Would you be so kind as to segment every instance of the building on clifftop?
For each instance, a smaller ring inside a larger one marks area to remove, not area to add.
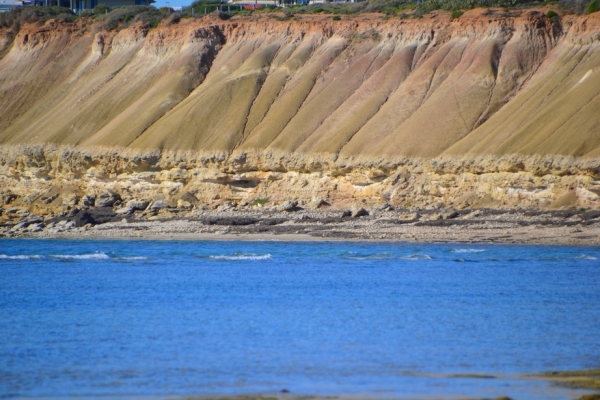
[[[81,10],[92,9],[99,4],[105,5],[111,8],[121,6],[146,5],[150,5],[156,1],[154,0],[26,0],[22,1],[8,0],[0,0],[0,12],[6,12],[16,7],[25,6],[57,6],[69,8],[76,12]]]

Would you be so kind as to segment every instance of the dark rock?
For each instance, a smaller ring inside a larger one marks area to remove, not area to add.
[[[85,195],[81,200],[81,205],[89,207],[93,207],[94,206],[96,197],[92,195]]]
[[[43,223],[44,221],[44,219],[40,216],[35,215],[31,215],[27,220],[28,223],[31,224],[36,224]]]
[[[59,197],[59,196],[58,192],[47,197],[43,196],[41,198],[42,203],[45,204],[49,204]]]
[[[261,220],[254,218],[225,217],[215,217],[213,218],[207,218],[201,219],[201,222],[206,225],[214,225],[233,226],[250,225],[255,224]]]
[[[317,221],[322,224],[342,223],[344,222],[344,219],[340,217],[324,217],[326,218],[315,219],[315,221]],[[345,216],[347,217],[351,216],[349,215]]]
[[[444,213],[441,215],[442,219],[453,219],[459,216],[460,215],[456,212],[446,212],[448,213]]]
[[[586,221],[592,219],[594,219],[600,217],[600,211],[596,210],[591,210],[583,213],[579,216],[582,220]]]
[[[387,202],[382,205],[376,208],[377,211],[385,211],[387,210],[392,211],[393,209],[393,207]]]
[[[42,223],[38,223],[36,224],[32,224],[28,226],[27,231],[31,233],[34,233],[42,231],[44,227],[44,224]]]
[[[79,211],[72,219],[76,227],[80,227],[84,226],[88,224],[95,225],[111,222],[116,222],[121,220],[123,216],[117,216],[117,214],[113,211],[112,207],[99,207],[89,210]]]
[[[287,219],[281,218],[268,218],[270,219],[265,219],[260,221],[260,225],[265,225],[272,226],[281,224],[288,221]]]
[[[363,208],[359,208],[352,213],[352,217],[355,218],[356,218],[369,215],[369,212]]]
[[[113,192],[109,191],[98,196],[95,202],[96,207],[109,207],[113,205],[116,201],[120,199],[119,195]]]
[[[142,200],[131,200],[127,202],[127,207],[132,209],[133,210],[142,210],[142,211],[146,209],[149,203],[148,201]]]
[[[20,222],[13,226],[11,230],[10,228],[10,232],[16,232],[21,230],[27,227],[30,224],[26,221],[22,221],[24,222]]]
[[[3,203],[6,205],[10,204],[10,203],[18,197],[17,195],[9,193],[9,194],[4,195],[2,199]]]

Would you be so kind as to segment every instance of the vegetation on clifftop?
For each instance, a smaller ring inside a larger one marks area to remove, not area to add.
[[[331,14],[335,15],[369,13],[381,13],[391,16],[410,17],[408,16],[419,17],[435,10],[457,11],[478,8],[485,8],[498,7],[506,9],[536,7],[553,4],[564,13],[589,14],[600,10],[600,0],[548,0],[544,1],[518,0],[372,0],[356,3],[330,3],[311,5],[294,6],[281,9],[274,6],[262,7],[256,10],[242,9],[234,5],[223,5],[207,0],[197,0],[181,14],[185,17],[199,17],[218,10],[227,12],[232,15],[243,15],[269,13],[281,10],[284,14],[284,19],[288,19],[297,14]],[[461,17],[457,12],[453,18]]]
[[[62,20],[66,22],[72,21],[77,17],[69,8],[52,6],[53,7],[16,7],[5,13],[0,13],[0,28],[8,28],[15,31],[18,31],[21,25],[27,23],[43,23],[48,20],[53,19]]]
[[[80,15],[75,14],[70,9],[62,7],[18,7],[0,15],[0,28],[8,29],[10,37],[18,32],[22,24],[29,23],[42,24],[51,19],[61,22],[72,22],[81,17],[89,18],[93,21],[102,21],[97,29],[116,30],[140,23],[147,28],[155,28],[166,18],[168,25],[179,23],[180,18],[201,17],[208,13],[215,13],[222,19],[227,19],[231,16],[283,12],[284,16],[278,19],[289,19],[299,14],[330,14],[334,16],[367,13],[381,13],[391,17],[420,17],[435,10],[452,11],[452,19],[458,19],[462,15],[461,11],[477,8],[501,7],[506,9],[536,7],[543,5],[554,4],[562,13],[589,14],[600,11],[600,0],[547,0],[543,2],[527,0],[372,0],[356,3],[328,3],[315,5],[295,6],[282,9],[274,6],[262,7],[256,10],[248,10],[236,5],[223,5],[207,0],[199,0],[194,2],[181,13],[177,13],[168,7],[156,8],[152,6],[123,6],[111,8],[101,3],[92,10],[86,10]],[[556,12],[550,11],[547,18],[557,21],[560,17]]]

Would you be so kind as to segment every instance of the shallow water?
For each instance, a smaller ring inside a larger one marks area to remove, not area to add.
[[[426,245],[355,243],[329,243],[139,241],[0,240],[0,396],[28,396],[142,396],[274,393],[286,388],[293,394],[399,397],[447,395],[492,396],[509,395],[521,399],[569,398],[574,392],[551,389],[547,383],[514,379],[515,374],[554,370],[592,368],[600,365],[600,249],[591,247]],[[496,379],[447,376],[447,374],[500,374]]]

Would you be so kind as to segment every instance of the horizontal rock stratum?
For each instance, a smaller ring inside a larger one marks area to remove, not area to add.
[[[307,204],[316,194],[333,206],[390,202],[401,205],[504,206],[598,206],[600,181],[600,13],[584,16],[565,15],[558,19],[548,19],[543,10],[476,10],[452,21],[446,13],[431,14],[419,19],[388,19],[376,14],[345,16],[338,22],[327,16],[301,16],[285,22],[272,15],[237,17],[224,21],[211,17],[184,20],[177,24],[148,30],[137,25],[117,32],[95,31],[94,24],[49,22],[42,26],[25,25],[11,41],[7,30],[0,30],[0,95],[0,178],[4,192],[12,191],[32,211],[35,204],[74,207],[86,193],[118,192],[124,200],[166,199],[175,205],[183,192],[206,204],[269,198],[274,202],[294,199]],[[54,190],[59,195],[46,204],[38,199]]]

